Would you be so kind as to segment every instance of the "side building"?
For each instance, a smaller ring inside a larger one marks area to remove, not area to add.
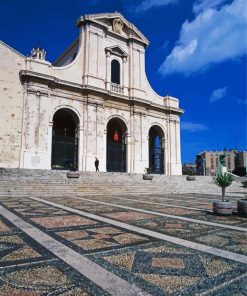
[[[247,173],[247,151],[241,151],[237,153],[235,161],[235,171],[234,169],[233,173],[240,176],[245,176]]]
[[[235,168],[235,159],[237,154],[237,150],[231,150],[227,151],[206,151],[199,153],[196,157],[196,169],[197,175],[215,175],[220,164],[220,157],[221,155],[225,155],[224,161],[228,171],[232,172]]]
[[[241,167],[243,167],[247,168],[247,151],[241,151],[237,153],[236,158],[236,168]]]
[[[155,93],[149,84],[145,71],[145,51],[149,43],[145,36],[119,13],[105,13],[82,16],[77,21],[79,36],[61,55],[53,65],[45,59],[45,50],[41,48],[33,48],[30,57],[25,57],[4,43],[0,42],[0,162],[0,167],[36,169],[66,169],[73,168],[83,171],[93,171],[95,156],[100,160],[100,171],[142,173],[147,168],[153,173],[172,175],[182,174],[180,139],[180,117],[183,111],[179,106],[179,99],[169,96],[163,97]]]

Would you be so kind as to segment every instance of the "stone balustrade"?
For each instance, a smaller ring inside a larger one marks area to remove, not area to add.
[[[112,92],[114,92],[122,94],[124,93],[124,87],[120,85],[112,83],[111,84],[111,88],[110,88]]]

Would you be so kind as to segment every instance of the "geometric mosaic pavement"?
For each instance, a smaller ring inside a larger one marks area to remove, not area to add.
[[[174,218],[144,213],[126,209],[63,197],[45,198],[60,205],[64,205],[113,220],[112,224],[107,223],[24,197],[15,198],[1,197],[0,202],[2,206],[28,223],[67,247],[84,256],[111,273],[148,293],[155,296],[168,295],[237,295],[242,296],[247,294],[247,274],[246,265],[236,260],[231,260],[218,256],[165,241],[144,234],[118,227],[113,222],[117,221],[177,238],[227,251],[236,254],[247,255],[247,238],[244,232],[235,229],[221,228],[220,224],[245,228],[247,219],[240,217],[224,217],[214,216],[206,212],[209,207],[209,203],[205,202],[205,197],[193,197],[200,207],[206,209],[200,212],[190,209],[191,204],[187,203],[186,196],[181,209],[171,205],[179,206],[182,196],[174,196],[174,201],[167,197],[170,206],[162,206],[166,198],[159,204],[160,196],[154,197],[155,204],[147,204],[136,201],[118,200],[111,197],[98,197],[94,200],[157,212],[174,216]],[[0,216],[0,295],[28,295],[61,295],[65,296],[76,295],[82,296],[95,295],[110,295],[110,294],[52,253],[9,221],[6,217]],[[179,217],[197,219],[201,221],[218,223],[218,226],[181,220]],[[145,201],[143,196],[138,196],[139,201]],[[146,201],[152,201],[151,197],[147,196]],[[126,194],[123,198],[132,199]]]

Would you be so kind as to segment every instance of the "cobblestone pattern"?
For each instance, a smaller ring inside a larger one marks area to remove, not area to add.
[[[246,266],[240,263],[210,255],[166,242],[162,242],[91,219],[78,215],[25,198],[5,198],[1,197],[1,204],[25,220],[76,251],[83,254],[96,263],[154,296],[171,295],[217,295],[243,295],[247,294],[246,283]],[[6,265],[0,271],[0,295],[77,295],[83,296],[92,295],[99,296],[108,294],[81,276],[70,267],[44,249],[4,219],[1,219],[0,228],[1,262]],[[246,242],[243,233],[235,231],[172,219],[105,206],[73,199],[57,197],[49,200],[75,208],[109,217],[144,228],[150,229],[171,235],[243,254],[246,250]],[[183,216],[195,214],[179,209],[173,214]],[[236,224],[244,222],[239,220]]]
[[[55,202],[92,213],[99,214],[103,216],[131,224],[140,227],[181,238],[210,246],[224,249],[236,253],[247,255],[247,239],[243,232],[225,229],[223,232],[220,227],[204,225],[196,223],[188,222],[173,218],[160,217],[153,215],[120,209],[113,207],[107,206],[108,212],[106,210],[105,205],[96,204],[91,202],[87,202],[74,199],[62,198],[57,198],[52,200]],[[210,213],[204,213],[205,221],[216,222],[220,222],[224,221],[224,224],[237,225],[242,226],[246,219],[238,217],[225,217],[215,216]],[[191,217],[185,209],[176,208],[178,212],[173,212],[178,216]],[[201,212],[195,214],[194,218],[199,220]],[[126,206],[130,206],[127,202]]]
[[[69,296],[76,295],[80,296],[101,295],[109,295],[82,276],[73,269],[41,246],[13,225],[0,215],[0,296],[24,296],[49,295],[53,296],[60,295]]]

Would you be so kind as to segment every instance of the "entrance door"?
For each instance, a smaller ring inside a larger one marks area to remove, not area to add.
[[[159,174],[163,174],[164,172],[164,149],[162,146],[163,131],[157,126],[158,127],[154,126],[150,129],[149,134],[149,171],[150,173]]]
[[[126,133],[127,129],[125,125],[121,120],[117,119],[113,119],[111,120],[110,120],[107,126],[107,171],[114,172],[126,172],[126,145],[125,141]]]
[[[76,133],[77,128],[79,121],[77,115],[72,111],[68,109],[59,109],[55,114],[53,118],[53,126],[52,149],[52,169],[60,169],[64,170],[73,169],[78,169],[78,139]]]

